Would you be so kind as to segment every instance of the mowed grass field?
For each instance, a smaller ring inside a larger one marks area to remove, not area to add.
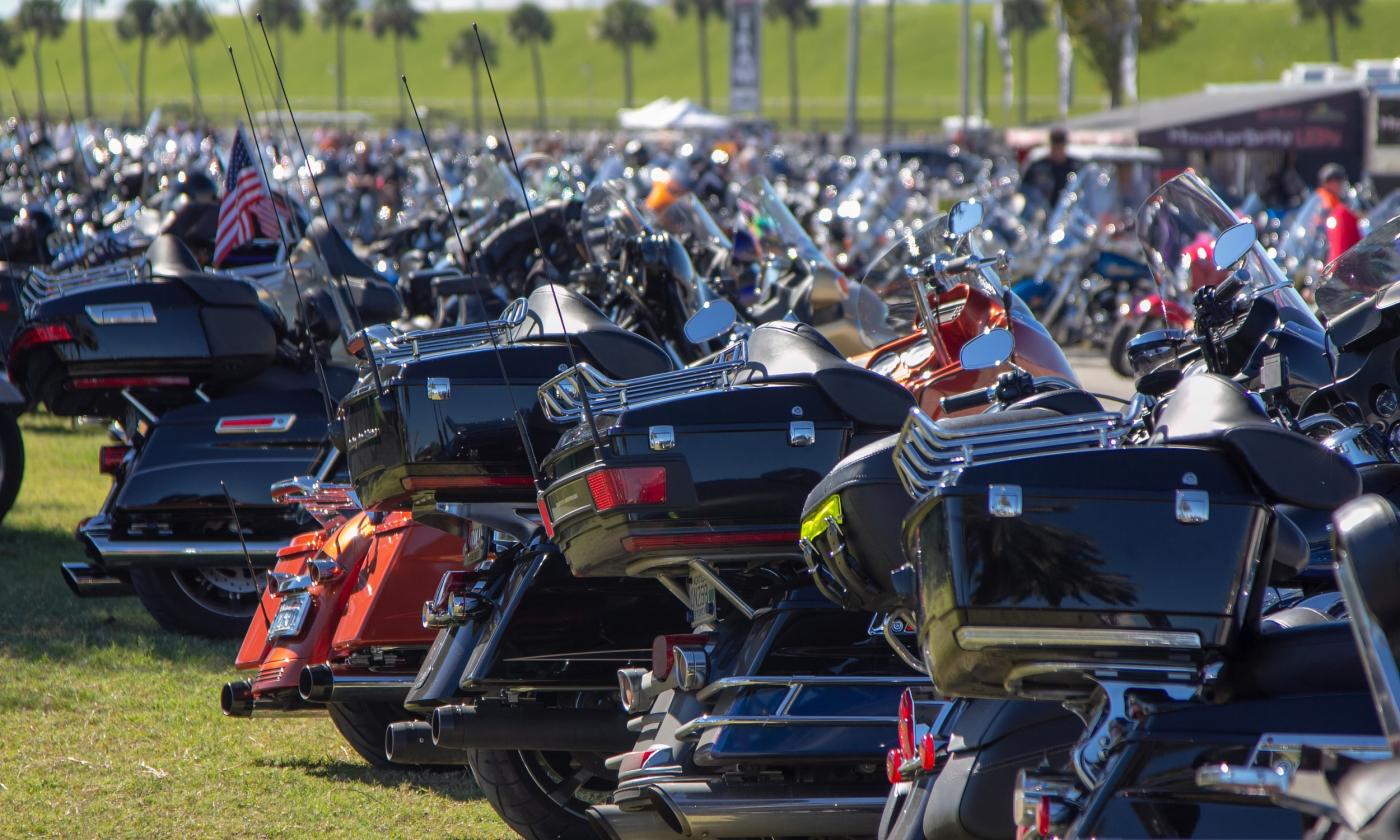
[[[217,689],[231,677],[236,643],[195,640],[162,632],[134,599],[76,600],[62,582],[57,563],[82,556],[70,534],[77,521],[98,509],[108,482],[96,472],[97,452],[106,434],[51,418],[27,417],[23,422],[28,464],[18,504],[0,527],[0,837],[122,838],[405,837],[495,838],[511,836],[463,772],[421,774],[372,771],[345,745],[327,718],[230,720],[220,716]]]
[[[1185,13],[1195,25],[1177,43],[1145,55],[1140,68],[1143,95],[1155,97],[1199,89],[1205,83],[1275,79],[1291,62],[1327,59],[1324,22],[1299,23],[1294,1],[1191,4]],[[528,53],[506,38],[504,11],[427,13],[420,26],[421,38],[405,46],[407,70],[420,105],[449,120],[462,120],[470,107],[469,71],[447,65],[448,42],[474,21],[501,46],[495,76],[509,116],[523,127],[535,118],[534,90]],[[956,3],[895,7],[896,117],[914,131],[934,127],[937,118],[959,111],[959,7]],[[542,52],[548,111],[554,126],[611,121],[623,100],[620,53],[591,37],[596,9],[555,12],[556,38]],[[835,128],[844,114],[848,7],[822,7],[819,26],[798,35],[803,120]],[[658,45],[635,53],[636,103],[662,96],[699,97],[698,40],[694,18],[678,19],[667,5],[655,8]],[[271,82],[259,86],[254,60],[266,65],[266,54],[254,27],[255,53],[238,18],[218,18],[218,34],[194,50],[206,111],[221,119],[242,115],[225,45],[233,45],[256,109],[271,106]],[[335,39],[308,14],[302,33],[285,35],[285,76],[295,104],[306,111],[334,107]],[[362,28],[347,33],[348,106],[383,117],[396,113],[399,90],[390,40],[376,41]],[[136,44],[120,42],[110,21],[96,21],[91,36],[96,107],[104,116],[135,118]],[[870,126],[883,114],[885,6],[877,2],[865,5],[861,21],[860,113]],[[1396,56],[1400,0],[1366,0],[1362,28],[1340,30],[1342,61]],[[151,46],[148,74],[151,102],[188,109],[191,86],[179,43]],[[765,113],[781,123],[787,121],[787,35],[785,26],[769,22],[764,27],[763,50]],[[82,109],[78,27],[72,22],[60,42],[44,46],[44,81],[50,110],[61,112],[64,103],[53,61],[61,63],[74,107]],[[1030,48],[1032,120],[1053,118],[1057,85],[1053,30],[1047,28],[1033,37]],[[711,75],[715,109],[727,109],[727,24],[710,22]],[[1102,87],[1082,58],[1077,65],[1075,111],[1095,110],[1105,105]],[[1003,123],[1001,72],[994,39],[989,38],[987,63],[990,118]],[[32,62],[27,55],[10,74],[28,109],[36,100]],[[980,3],[972,9],[976,20],[990,22],[992,6]]]

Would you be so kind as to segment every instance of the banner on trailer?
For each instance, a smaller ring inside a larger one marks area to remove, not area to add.
[[[761,9],[760,0],[733,0],[730,17],[730,114],[737,116],[758,116],[761,110]]]

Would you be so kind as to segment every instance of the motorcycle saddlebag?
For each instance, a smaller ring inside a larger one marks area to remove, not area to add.
[[[906,549],[915,560],[920,595],[919,638],[933,664],[933,681],[945,692],[957,696],[1057,698],[1079,695],[1090,687],[1082,675],[1092,668],[1204,664],[1234,643],[1257,583],[1274,524],[1268,507],[1226,453],[1203,448],[1146,447],[1068,452],[967,466],[954,484],[934,490],[914,507],[903,526]]]
[[[67,291],[60,285],[28,306],[25,323],[16,331],[9,350],[10,374],[29,396],[60,416],[121,416],[127,408],[121,391],[129,389],[150,408],[186,402],[195,387],[247,379],[274,362],[279,335],[286,329],[280,315],[260,301],[254,285],[239,278],[203,275],[181,243],[162,237],[154,246],[149,278],[140,277],[140,268],[129,268],[111,283],[80,286]],[[190,266],[170,263],[187,256]],[[26,292],[37,282],[31,277]]]

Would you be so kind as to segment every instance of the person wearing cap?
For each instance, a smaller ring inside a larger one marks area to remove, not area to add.
[[[1049,149],[1047,155],[1031,164],[1022,176],[1023,189],[1034,189],[1046,200],[1047,206],[1054,207],[1071,174],[1080,164],[1068,156],[1066,131],[1062,128],[1056,127],[1049,132]]]
[[[1328,241],[1328,263],[1334,260],[1362,239],[1358,219],[1346,202],[1347,175],[1344,167],[1334,162],[1321,167],[1318,178],[1319,187],[1317,193],[1324,209]]]

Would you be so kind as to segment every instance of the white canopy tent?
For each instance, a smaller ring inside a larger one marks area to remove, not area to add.
[[[637,108],[619,110],[619,123],[621,128],[636,131],[686,130],[693,131],[724,131],[731,127],[731,120],[727,117],[715,114],[688,99],[672,100],[666,96]]]

